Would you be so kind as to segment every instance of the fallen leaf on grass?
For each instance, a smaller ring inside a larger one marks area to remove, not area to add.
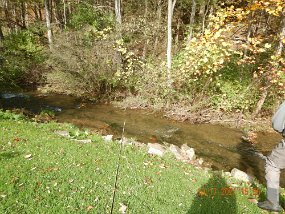
[[[253,198],[249,198],[248,201],[252,203],[257,204],[258,203],[257,199]]]
[[[153,183],[151,178],[147,177],[145,177],[144,182],[145,185],[149,185]]]
[[[120,202],[120,207],[119,211],[120,213],[125,214],[127,209],[127,206],[121,203]]]
[[[30,159],[28,160],[32,159],[32,154],[28,154],[24,156],[25,158],[26,159]]]
[[[166,168],[165,164],[161,164],[160,166],[159,164],[159,168],[164,169]]]
[[[13,139],[14,142],[18,142],[22,140],[21,139],[17,137]]]
[[[90,205],[87,207],[87,211],[89,211],[93,209],[94,207]]]
[[[147,162],[143,162],[144,166],[148,166],[148,165],[152,166],[154,164],[152,162],[148,161]]]
[[[60,169],[57,167],[50,167],[45,169],[42,171],[47,172],[56,171]]]

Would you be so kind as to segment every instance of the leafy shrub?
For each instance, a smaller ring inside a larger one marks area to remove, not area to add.
[[[40,65],[43,61],[43,56],[42,51],[43,47],[41,44],[40,37],[34,32],[32,27],[31,30],[22,30],[17,33],[13,33],[6,37],[3,43],[2,52],[0,62],[0,80],[3,84],[7,84],[7,83],[16,85],[31,84],[38,82],[40,78],[40,74],[39,69]]]
[[[82,2],[78,4],[77,4],[74,10],[70,19],[69,27],[76,29],[81,29],[87,26],[92,26],[98,30],[102,30],[107,27],[112,25],[113,21],[113,17],[112,13],[109,13],[94,7],[93,5],[89,4],[86,2]]]
[[[26,117],[22,114],[17,114],[13,113],[10,111],[9,110],[5,111],[0,110],[0,119],[11,120],[19,121],[20,120],[24,120],[25,118]]]
[[[52,91],[66,93],[81,96],[88,95],[89,98],[97,98],[103,94],[107,94],[112,90],[113,84],[112,80],[117,68],[117,56],[114,43],[115,39],[114,35],[112,32],[111,28],[107,28],[99,32],[95,27],[90,26],[85,28],[84,29],[84,34],[80,31],[71,31],[62,33],[55,38],[53,48],[46,64],[51,68],[50,72],[46,74],[47,87],[45,89]]]

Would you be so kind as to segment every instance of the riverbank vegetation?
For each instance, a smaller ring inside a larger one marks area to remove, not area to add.
[[[59,124],[54,122],[46,123],[38,123],[27,120],[23,116],[0,111],[0,161],[1,165],[0,172],[0,213],[83,213],[87,212],[94,213],[110,213],[112,204],[114,185],[120,147],[116,141],[105,143],[101,137],[91,133],[87,130],[81,130],[69,124]],[[113,213],[258,213],[262,213],[253,202],[257,199],[263,199],[265,188],[259,184],[251,185],[237,181],[223,173],[209,170],[198,169],[189,164],[176,161],[174,157],[166,156],[162,158],[155,156],[148,155],[144,149],[140,149],[133,146],[124,146],[121,159]],[[57,135],[58,131],[69,132],[72,138],[67,138]],[[91,143],[76,142],[73,138],[92,139]]]
[[[284,72],[285,67],[284,56],[285,30],[284,0],[245,0],[237,1],[187,0],[170,1],[158,0],[130,1],[110,0],[84,1],[56,0],[34,1],[2,0],[0,7],[0,74],[1,88],[7,89],[8,85],[25,87],[30,86],[39,88],[44,92],[53,92],[71,94],[85,99],[98,100],[119,101],[122,106],[136,108],[153,108],[165,111],[168,116],[177,119],[204,122],[211,118],[223,120],[224,115],[235,115],[238,119],[251,117],[271,115],[272,111],[284,96]]]

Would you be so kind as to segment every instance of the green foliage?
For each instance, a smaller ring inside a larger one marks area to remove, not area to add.
[[[138,86],[143,77],[143,72],[145,64],[140,59],[140,58],[135,55],[132,51],[129,51],[123,41],[124,40],[119,40],[117,41],[116,42],[116,50],[119,54],[121,59],[122,64],[120,69],[118,69],[114,76],[114,82],[121,87],[133,92],[137,91],[139,89]]]
[[[88,130],[81,130],[75,127],[74,128],[70,130],[69,135],[70,133],[71,138],[75,138],[77,139],[81,138],[83,139],[90,136],[90,131]],[[97,139],[97,137],[94,137],[94,139]]]
[[[40,37],[35,34],[32,29],[30,30],[20,31],[17,33],[13,33],[6,37],[3,43],[2,52],[0,62],[0,81],[4,83],[1,84],[14,84],[18,85],[23,84],[31,84],[39,80],[39,76],[40,71],[38,70],[44,58],[42,52],[43,47],[40,42]]]
[[[22,114],[16,114],[10,111],[9,110],[5,111],[0,110],[0,119],[8,120],[12,120],[17,121],[24,120],[27,118]]]
[[[40,113],[40,116],[47,116],[54,117],[55,115],[55,111],[47,109],[43,109]]]
[[[83,28],[85,32],[83,35],[81,31],[66,32],[62,33],[55,38],[54,42],[54,46],[47,61],[46,60],[47,65],[53,68],[51,72],[47,73],[46,78],[48,85],[45,89],[52,91],[76,95],[77,96],[83,96],[88,95],[89,98],[95,97],[94,99],[99,98],[100,95],[109,93],[112,89],[112,78],[117,66],[116,51],[114,47],[114,38],[115,36],[111,28],[107,28],[100,31],[92,27]]]
[[[70,19],[69,27],[74,28],[78,30],[82,28],[88,26],[86,25],[92,26],[98,30],[102,30],[107,27],[112,25],[113,21],[113,17],[111,13],[105,12],[101,10],[94,8],[94,6],[87,3],[82,2],[82,3],[77,4],[74,10]]]

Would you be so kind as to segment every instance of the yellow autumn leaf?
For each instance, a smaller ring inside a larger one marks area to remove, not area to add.
[[[271,48],[271,44],[267,43],[263,46],[267,49]]]

